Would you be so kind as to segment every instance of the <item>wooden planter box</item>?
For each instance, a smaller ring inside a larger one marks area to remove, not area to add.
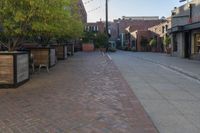
[[[101,53],[102,52],[106,52],[106,48],[100,48]]]
[[[67,50],[68,52],[67,53],[72,56],[73,54],[74,56],[74,44],[72,43],[68,43],[67,46]]]
[[[29,80],[30,79],[29,70],[29,53],[27,52],[0,52],[0,88],[17,87],[23,84]]]
[[[171,54],[171,48],[166,48],[166,52],[167,54]]]
[[[67,45],[63,44],[59,44],[59,45],[56,44],[51,46],[54,48],[55,48],[56,54],[57,59],[62,60],[68,59],[67,58]]]
[[[83,43],[82,46],[82,50],[85,52],[90,52],[94,51],[94,45],[91,43]]]
[[[55,48],[31,48],[30,50],[31,54],[33,54],[34,65],[37,67],[41,65],[42,64],[48,65],[48,67],[51,67],[55,65],[56,63],[56,59]]]

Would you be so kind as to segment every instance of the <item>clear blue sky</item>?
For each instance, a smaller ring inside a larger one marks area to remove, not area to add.
[[[171,11],[174,7],[178,6],[177,7],[185,3],[185,2],[180,3],[179,0],[109,0],[109,20],[111,21],[114,19],[120,18],[123,16],[157,16],[161,17],[163,16],[167,17],[171,15]],[[99,19],[105,20],[105,0],[83,0],[83,1],[85,4],[86,11],[88,12],[88,22],[95,22],[101,20]]]

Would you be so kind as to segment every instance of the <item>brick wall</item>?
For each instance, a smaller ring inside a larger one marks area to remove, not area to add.
[[[84,24],[87,23],[87,12],[86,11],[83,3],[82,0],[78,0],[78,5],[77,3],[78,7],[78,12],[80,16],[82,21]]]

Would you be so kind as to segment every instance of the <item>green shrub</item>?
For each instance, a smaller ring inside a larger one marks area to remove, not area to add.
[[[157,43],[156,39],[154,38],[150,40],[149,44],[151,47],[155,47]]]
[[[83,36],[82,40],[83,38],[82,42],[85,43],[93,43],[93,42],[95,38],[95,33],[91,32],[84,32]]]
[[[100,48],[106,48],[108,45],[108,36],[104,33],[98,33],[95,39],[95,46],[98,46]]]
[[[166,47],[169,47],[170,42],[171,44],[171,39],[167,34],[164,38],[163,43]]]

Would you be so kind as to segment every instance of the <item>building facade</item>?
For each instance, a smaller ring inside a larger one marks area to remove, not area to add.
[[[140,38],[144,37],[149,39],[150,33],[148,30],[148,28],[159,24],[164,21],[161,19],[158,18],[160,17],[150,16],[146,16],[128,17],[123,16],[122,19],[114,20],[116,27],[118,33],[116,37],[115,35],[116,40],[120,40],[121,42],[121,47],[126,47],[135,49],[137,51],[143,51],[142,47],[141,46],[141,40]]]
[[[80,16],[83,23],[86,24],[87,22],[87,13],[84,5],[82,1],[82,0],[78,0],[78,5],[77,3],[78,8],[78,12]]]
[[[171,32],[172,44],[172,54],[175,56],[179,56],[179,57],[196,59],[200,60],[200,0],[192,0],[192,1],[180,7],[176,8],[172,11],[172,27],[169,31],[170,34]]]
[[[85,31],[88,32],[92,32],[103,33],[104,31],[104,22],[100,21],[93,23],[87,23],[85,26]]]
[[[159,24],[149,28],[147,29],[152,32],[154,38],[156,39],[157,44],[156,48],[157,47],[158,52],[163,52],[165,51],[165,47],[163,43],[164,38],[168,35],[167,30],[171,28],[171,17],[169,17],[166,19],[167,20]]]

